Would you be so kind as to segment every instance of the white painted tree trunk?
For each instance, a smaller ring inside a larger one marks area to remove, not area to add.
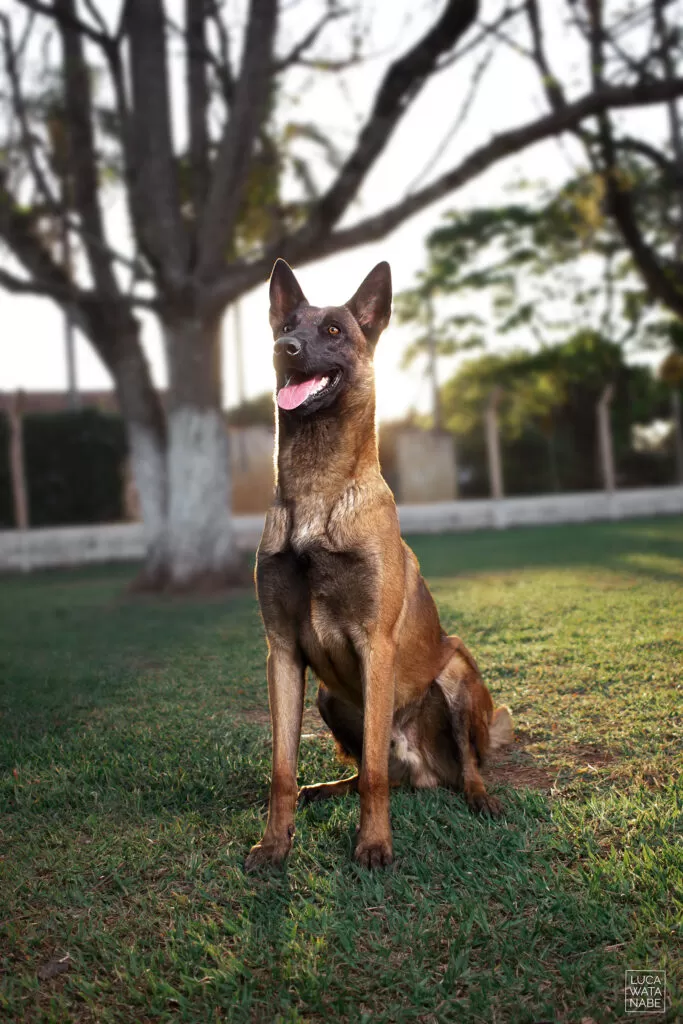
[[[150,428],[138,423],[128,423],[128,438],[133,476],[139,499],[145,537],[146,553],[143,581],[148,585],[161,583],[167,574],[166,565],[166,505],[167,487],[166,454],[159,437]]]
[[[126,427],[131,469],[139,500],[146,542],[146,562],[135,586],[142,588],[156,588],[164,585],[167,578],[165,559],[165,530],[167,499],[166,442],[165,416],[160,398],[153,385],[147,361],[140,343],[139,324],[129,319],[122,323],[103,317],[99,324],[100,349],[116,384],[117,396]]]
[[[183,588],[205,584],[216,585],[234,582],[239,572],[240,562],[232,526],[229,450],[227,430],[222,415],[218,409],[183,406],[173,411],[168,418],[168,509],[166,531],[168,581],[172,587]]]

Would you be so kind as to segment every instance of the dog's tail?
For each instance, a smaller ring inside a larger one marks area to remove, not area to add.
[[[508,706],[502,706],[495,709],[489,726],[489,750],[495,750],[501,747],[512,743],[514,738],[513,722],[511,712]]]
[[[453,653],[436,681],[450,710],[451,722],[457,742],[462,723],[466,721],[470,741],[476,753],[477,759],[481,764],[489,752],[511,743],[514,736],[512,715],[508,707],[504,706],[494,709],[492,698],[482,679],[477,662],[459,637],[453,635],[447,638]]]

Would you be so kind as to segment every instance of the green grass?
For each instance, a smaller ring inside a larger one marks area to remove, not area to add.
[[[359,806],[353,797],[303,810],[288,868],[271,876],[244,876],[242,860],[263,829],[269,766],[263,632],[253,598],[184,602],[123,597],[128,568],[64,572],[0,579],[0,1020],[37,1022],[260,1021],[437,1022],[612,1021],[622,1018],[625,968],[666,968],[671,1001],[668,1020],[683,1018],[681,784],[683,625],[683,519],[671,519],[412,539],[448,629],[463,636],[476,654],[496,701],[512,705],[519,739],[494,787],[506,804],[506,817],[497,823],[479,820],[450,792],[397,793],[391,798],[396,862],[385,874],[362,871],[351,860]],[[334,776],[339,772],[329,738],[311,735],[302,742],[301,782]],[[67,971],[41,981],[38,970],[68,953]]]

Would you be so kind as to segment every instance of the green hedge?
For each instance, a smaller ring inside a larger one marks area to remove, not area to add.
[[[127,452],[124,427],[121,418],[91,409],[45,414],[26,414],[23,419],[24,456],[27,481],[30,522],[32,526],[72,525],[122,520],[124,514],[123,471]]]

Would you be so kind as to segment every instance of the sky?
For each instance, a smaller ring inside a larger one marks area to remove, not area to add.
[[[449,135],[472,80],[474,58],[454,65],[431,80],[408,112],[385,152],[372,170],[344,223],[351,223],[400,198],[431,164],[430,177],[446,170],[496,133],[536,118],[546,109],[536,71],[526,59],[503,46],[499,46],[467,119],[433,163],[433,158]],[[409,221],[383,241],[335,255],[296,271],[305,293],[313,304],[339,304],[348,299],[375,263],[386,258],[391,264],[395,292],[411,286],[425,259],[424,239],[447,210],[497,204],[509,197],[510,183],[523,178],[560,184],[581,159],[575,143],[566,137],[547,141],[501,163],[469,185]],[[317,77],[296,73],[287,87],[287,101],[282,115],[325,126],[342,150],[348,149],[389,60],[408,46],[443,6],[433,0],[417,6],[409,0],[368,0],[369,23],[364,28],[365,49],[371,58],[339,80],[337,76]],[[51,300],[0,294],[0,390],[58,390],[66,387],[63,319]],[[430,391],[421,369],[400,370],[401,353],[410,340],[410,329],[392,325],[381,339],[376,356],[378,416],[382,419],[398,418],[412,408],[427,409]],[[266,281],[240,300],[244,345],[246,397],[258,395],[272,386],[272,338],[269,331]],[[552,17],[546,18],[547,41],[556,67],[574,85],[573,96],[581,91],[583,49],[568,36],[559,14],[561,0],[554,0]],[[84,338],[77,339],[77,380],[83,390],[111,388],[110,377]],[[315,0],[290,0],[281,42],[283,48],[304,34],[320,10]],[[233,315],[227,313],[223,333],[224,405],[237,402]],[[145,317],[143,339],[155,381],[163,387],[167,378],[159,332],[153,317]],[[173,54],[170,65],[176,139],[182,143],[183,67]],[[113,194],[106,197],[107,218],[113,237],[126,243],[126,228],[120,201]],[[661,115],[652,109],[623,115],[633,130],[659,133]],[[344,52],[344,35],[334,31],[323,39],[324,53],[334,56]],[[100,6],[114,20],[121,5],[115,0],[101,0]],[[497,0],[483,0],[482,11],[491,18],[499,6]],[[13,11],[11,0],[0,0],[3,9]],[[172,13],[177,0],[167,4]],[[444,375],[453,367],[441,366]]]

